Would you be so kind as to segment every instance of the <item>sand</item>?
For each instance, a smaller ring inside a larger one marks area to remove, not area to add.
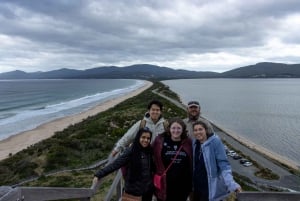
[[[10,154],[14,154],[40,141],[48,138],[54,135],[56,131],[61,131],[66,128],[70,125],[78,123],[90,116],[93,116],[110,108],[111,108],[127,99],[137,95],[152,86],[152,82],[145,81],[146,83],[144,86],[132,92],[120,97],[114,98],[116,99],[109,100],[94,107],[88,110],[78,114],[62,118],[43,124],[32,130],[23,132],[9,137],[1,141],[0,142],[0,160],[7,158]]]

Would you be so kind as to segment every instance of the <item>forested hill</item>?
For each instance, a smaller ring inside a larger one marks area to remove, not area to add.
[[[253,65],[242,67],[235,69],[222,73],[222,77],[231,78],[300,78],[300,64],[290,64],[272,63],[265,62],[263,63],[259,63],[255,65]]]
[[[300,64],[264,63],[259,63],[257,64],[238,68],[228,71],[222,73],[218,73],[209,71],[201,71],[177,70],[171,68],[145,64],[140,64],[122,67],[111,66],[99,67],[90,69],[82,70],[67,69],[65,68],[62,69],[44,72],[37,72],[29,73],[19,70],[3,73],[0,74],[0,79],[85,79],[89,78],[128,79],[146,79],[150,80],[153,79],[157,80],[176,79],[199,78],[300,78]]]

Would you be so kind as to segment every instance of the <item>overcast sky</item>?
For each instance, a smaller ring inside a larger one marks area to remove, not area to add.
[[[134,64],[152,64],[177,69],[222,72],[239,67],[267,61],[292,64],[300,62],[300,0],[294,0],[195,0],[191,1],[181,0],[128,0],[124,1],[96,0],[1,0],[0,5],[0,73],[19,69],[27,72],[55,70],[60,68],[85,69],[101,66],[126,66]]]

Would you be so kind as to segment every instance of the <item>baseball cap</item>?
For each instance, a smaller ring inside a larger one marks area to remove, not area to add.
[[[197,106],[195,107],[200,107],[200,105],[198,101],[192,101],[188,102],[188,107]]]

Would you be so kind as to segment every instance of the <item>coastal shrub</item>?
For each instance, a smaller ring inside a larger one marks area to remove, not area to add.
[[[65,166],[68,166],[70,159],[69,157],[65,157],[69,155],[69,152],[63,147],[58,145],[54,145],[56,146],[51,147],[51,149],[46,156],[46,160],[45,171],[50,171],[56,169],[58,169]]]
[[[255,176],[270,180],[278,180],[279,178],[279,176],[273,173],[270,169],[266,168],[263,168],[259,170],[260,171],[255,172]]]
[[[38,176],[38,173],[34,170],[39,166],[35,163],[29,162],[28,163],[22,170],[23,171],[19,171],[19,174],[20,178],[32,177],[33,176]]]

